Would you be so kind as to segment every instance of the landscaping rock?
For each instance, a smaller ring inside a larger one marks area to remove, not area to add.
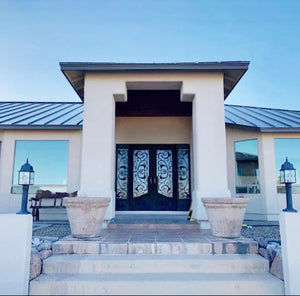
[[[29,280],[31,280],[38,276],[41,272],[42,264],[42,262],[40,258],[39,253],[34,251],[34,252],[31,253],[30,267]]]
[[[41,260],[43,260],[47,258],[52,255],[52,250],[43,250],[39,252],[39,256]]]
[[[265,248],[267,247],[268,243],[268,239],[266,238],[261,237],[258,237],[254,238],[258,243],[260,247]]]
[[[283,274],[282,257],[282,253],[279,249],[273,261],[270,269],[270,273],[282,280],[284,279]]]
[[[269,244],[266,249],[268,253],[268,255],[270,259],[268,259],[272,262],[274,259],[276,255],[276,251],[275,250],[277,246],[278,245],[273,244]]]
[[[268,252],[266,248],[264,248],[260,247],[258,251],[261,256],[270,261],[269,253]]]
[[[50,250],[52,247],[52,242],[46,241],[42,243],[36,248],[40,251],[43,250]]]

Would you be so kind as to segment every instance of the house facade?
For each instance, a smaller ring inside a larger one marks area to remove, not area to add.
[[[192,202],[194,218],[205,223],[207,217],[201,201],[201,197],[235,197],[246,196],[250,198],[246,213],[246,219],[277,220],[279,212],[285,207],[284,187],[278,183],[278,166],[282,164],[287,156],[296,169],[300,169],[300,111],[228,105],[223,103],[248,69],[249,62],[220,62],[216,63],[134,64],[100,63],[60,63],[61,70],[81,99],[83,103],[0,102],[0,138],[1,142],[0,169],[0,212],[17,212],[21,202],[20,188],[17,184],[17,173],[27,156],[35,171],[35,185],[31,189],[31,195],[37,188],[69,192],[78,191],[78,196],[101,197],[110,197],[111,201],[106,213],[106,220],[114,218],[116,213],[182,213],[188,211]],[[66,212],[52,210],[41,212],[41,219],[66,219]],[[294,187],[294,208],[300,208],[299,178]]]

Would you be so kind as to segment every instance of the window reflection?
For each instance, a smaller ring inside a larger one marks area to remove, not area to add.
[[[277,193],[285,193],[285,185],[280,183],[280,174],[279,169],[280,171],[281,166],[285,161],[287,156],[289,162],[291,162],[296,170],[296,184],[292,184],[292,192],[300,194],[300,138],[296,138],[282,139],[276,138],[278,139],[274,139],[275,153],[276,174],[277,188]]]
[[[260,193],[259,180],[259,166],[258,161],[257,142],[257,138],[252,140],[248,140],[235,142],[235,150],[236,172],[236,193],[242,193],[251,194]]]
[[[45,140],[37,141],[33,140],[27,141],[18,141],[15,142],[15,150],[12,193],[21,193],[22,189],[21,186],[17,186],[18,182],[18,172],[23,164],[25,163],[27,158],[29,162],[33,167],[35,172],[35,185],[29,187],[30,193],[34,193],[38,189],[50,190],[54,192],[57,191],[67,191],[68,157],[69,141],[57,141]]]

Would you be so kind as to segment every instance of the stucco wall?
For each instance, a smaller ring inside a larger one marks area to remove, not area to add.
[[[188,144],[192,144],[192,117],[116,117],[116,128],[115,135],[117,144]]]
[[[1,150],[0,161],[0,213],[14,213],[20,210],[21,204],[21,195],[15,194],[10,194],[12,182],[14,160],[15,142],[17,140],[69,140],[69,153],[68,168],[67,189],[69,193],[79,189],[81,161],[81,130],[57,130],[53,131],[49,130],[7,130],[5,131],[0,131]]]
[[[279,214],[286,206],[285,194],[277,194],[276,173],[274,141],[275,138],[300,138],[300,133],[263,133],[228,127],[226,129],[227,151],[228,186],[232,196],[238,196],[242,195],[251,198],[246,210],[246,219],[257,219],[278,220]],[[234,147],[234,141],[257,139],[259,167],[259,181],[261,190],[260,194],[235,194],[236,175]],[[295,208],[300,210],[300,194],[293,194],[293,203]]]
[[[87,196],[110,196],[112,200],[106,212],[106,218],[109,219],[115,216],[114,196],[115,154],[115,130],[116,122],[114,117],[115,111],[115,101],[126,101],[127,89],[176,89],[181,90],[181,99],[193,101],[193,146],[195,151],[194,156],[194,171],[193,212],[197,219],[205,218],[205,211],[201,201],[201,196],[223,197],[230,194],[227,188],[227,178],[225,145],[224,98],[223,73],[208,73],[105,73],[85,73],[85,85],[84,124],[82,132],[82,167],[80,195]],[[208,163],[212,169],[208,173],[206,169]]]

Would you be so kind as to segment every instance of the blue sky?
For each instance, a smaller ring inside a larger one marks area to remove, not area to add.
[[[218,61],[251,61],[248,71],[227,99],[225,103],[244,105],[290,109],[300,109],[299,91],[300,79],[300,1],[296,0],[218,0],[187,0],[183,1],[171,0],[110,0],[71,0],[0,0],[0,100],[61,101],[79,101],[78,97],[60,71],[59,62],[195,62]]]

